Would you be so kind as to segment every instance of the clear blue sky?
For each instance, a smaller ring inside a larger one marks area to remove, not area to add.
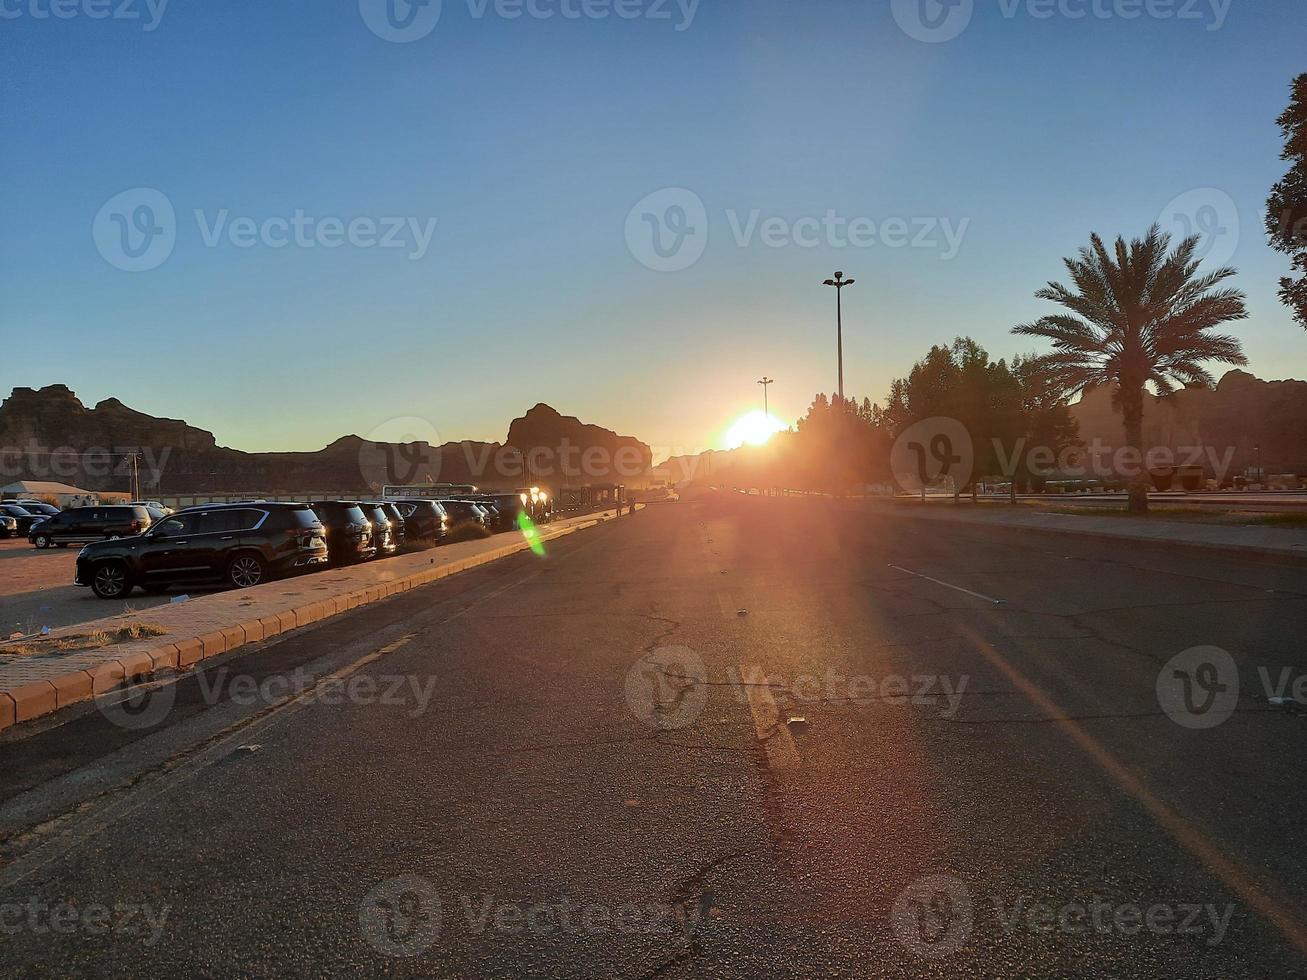
[[[1266,247],[1261,215],[1268,186],[1283,172],[1277,127],[1292,76],[1307,69],[1307,7],[1299,0],[1233,0],[1218,30],[1211,2],[1199,0],[1196,19],[1117,16],[1128,0],[1097,0],[1113,17],[1040,17],[1022,0],[976,0],[970,24],[953,41],[927,44],[906,34],[887,1],[702,0],[689,24],[672,0],[668,19],[504,18],[473,0],[446,0],[434,31],[413,43],[388,43],[367,27],[358,0],[172,0],[152,32],[141,21],[93,20],[80,0],[71,19],[39,18],[51,0],[0,0],[0,64],[4,230],[0,237],[0,387],[67,382],[89,403],[105,397],[213,429],[221,443],[248,450],[314,449],[347,432],[369,433],[393,417],[425,417],[442,438],[502,438],[508,422],[538,400],[666,448],[712,446],[727,423],[759,400],[757,377],[770,373],[773,412],[789,421],[834,380],[833,292],[818,283],[838,268],[860,280],[846,295],[846,387],[877,399],[929,344],[969,333],[997,356],[1032,348],[1007,329],[1046,310],[1032,294],[1093,231],[1139,234],[1182,192],[1213,187],[1232,199],[1240,230],[1233,256],[1253,317],[1239,329],[1257,374],[1307,377],[1307,338],[1277,301],[1274,284],[1288,263]],[[404,249],[207,246],[197,219],[291,217],[297,209],[312,217],[438,219],[428,252],[417,262]],[[761,217],[924,218],[968,224],[955,258],[937,248],[873,246],[735,244],[728,211],[743,225],[755,208]],[[669,186],[693,190],[708,211],[708,249],[689,269],[657,273],[635,259],[624,234],[628,212],[644,196]],[[177,211],[175,251],[150,272],[122,272],[98,251],[92,222],[115,194],[138,186],[160,190]],[[656,0],[629,0],[645,14]]]

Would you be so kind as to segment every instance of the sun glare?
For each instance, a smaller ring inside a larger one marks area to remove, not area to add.
[[[746,444],[758,446],[766,443],[774,433],[784,430],[785,426],[774,418],[756,410],[743,415],[735,421],[727,431],[724,438],[727,449],[734,449]]]

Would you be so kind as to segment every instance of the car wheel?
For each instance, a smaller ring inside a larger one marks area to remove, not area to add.
[[[96,596],[102,599],[112,600],[126,596],[131,591],[131,586],[128,582],[126,568],[121,562],[115,561],[103,562],[96,568],[92,575],[91,587]]]
[[[47,549],[51,546],[51,542],[48,536],[42,534],[36,536],[34,539],[34,546],[39,549]]]
[[[266,565],[260,557],[250,554],[243,554],[235,557],[229,562],[227,570],[227,581],[236,588],[248,588],[258,585],[267,580],[267,574]]]

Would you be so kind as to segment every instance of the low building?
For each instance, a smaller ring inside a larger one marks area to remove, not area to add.
[[[17,481],[0,487],[0,497],[7,499],[24,499],[39,500],[52,503],[62,508],[73,506],[90,506],[100,502],[100,495],[95,492],[57,482],[33,481]]]

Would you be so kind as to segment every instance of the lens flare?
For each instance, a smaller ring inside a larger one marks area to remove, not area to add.
[[[538,556],[543,556],[546,552],[537,527],[525,510],[517,513],[517,522],[519,529],[533,552]]]
[[[761,411],[756,410],[745,414],[735,421],[727,431],[724,438],[726,448],[734,449],[746,444],[756,446],[765,444],[774,433],[785,430],[785,426],[777,420]]]

